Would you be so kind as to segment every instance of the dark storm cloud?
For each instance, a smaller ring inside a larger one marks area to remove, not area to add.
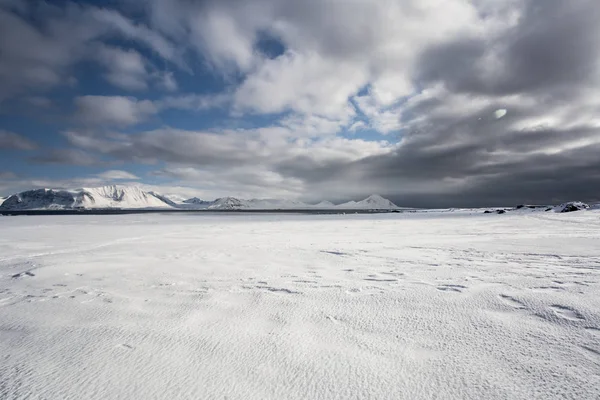
[[[280,171],[291,176],[300,174],[313,185],[329,184],[333,181],[352,182],[357,185],[369,185],[401,205],[419,207],[469,207],[514,205],[522,203],[554,203],[577,199],[589,201],[600,201],[600,134],[600,130],[588,127],[558,130],[542,128],[526,132],[506,130],[511,119],[483,122],[475,117],[457,121],[448,118],[429,121],[429,129],[408,135],[394,153],[370,157],[353,163],[331,164],[314,168],[300,168],[300,163],[286,163]]]
[[[541,155],[527,159],[511,168],[507,166],[500,173],[490,176],[482,176],[477,183],[468,188],[459,196],[449,196],[449,200],[456,204],[461,204],[466,206],[487,205],[515,205],[521,203],[548,204],[554,204],[577,199],[583,199],[587,201],[600,201],[599,189],[600,183],[600,163],[596,155],[600,149],[600,145],[586,148],[574,150],[562,155]]]
[[[455,91],[498,95],[540,91],[544,92],[566,85],[586,85],[598,81],[600,37],[600,3],[593,0],[528,0],[523,3],[522,15],[516,26],[500,33],[495,37],[459,37],[425,50],[417,67],[416,80],[423,82],[441,81],[449,88]],[[496,67],[491,65],[486,68],[485,63],[497,63]]]
[[[393,156],[379,157],[367,163],[366,180],[378,181],[383,185],[387,185],[387,194],[400,204],[412,206],[437,207],[462,206],[466,207],[515,205],[523,202],[543,204],[561,202],[576,199],[583,199],[587,201],[600,201],[600,162],[597,156],[600,146],[596,145],[572,150],[558,154],[544,154],[502,158],[497,160],[479,146],[469,145],[425,156],[421,154],[410,156],[402,152]],[[430,183],[431,190],[413,193],[402,188],[416,180]],[[445,188],[434,197],[436,183],[441,187],[448,178],[459,180]]]
[[[404,205],[433,207],[503,205],[525,202],[545,203],[575,199],[600,200],[600,174],[599,147],[600,85],[600,3],[586,0],[566,2],[530,0],[521,3],[521,15],[516,25],[493,36],[459,36],[423,50],[414,67],[414,79],[421,87],[430,88],[441,84],[444,90],[435,95],[404,106],[400,111],[404,129],[401,143],[394,152],[354,161],[335,161],[319,163],[306,157],[294,157],[278,163],[275,169],[285,176],[303,179],[311,190],[325,192],[331,198],[337,193],[349,193],[348,186],[376,190]],[[508,113],[504,118],[496,119],[493,111],[506,108]],[[460,107],[469,102],[481,102],[482,106],[471,109]],[[453,105],[458,105],[456,113],[443,110]]]
[[[600,105],[596,98],[600,81],[600,3],[595,1],[531,1],[526,2],[518,25],[496,38],[460,38],[425,50],[416,67],[419,82],[430,84],[441,83],[452,94],[461,94],[475,100],[485,98],[490,105],[482,111],[441,116],[435,111],[452,101],[452,95],[445,99],[430,99],[404,111],[404,120],[409,123],[421,117],[421,121],[411,125],[401,145],[394,154],[373,157],[343,169],[364,171],[363,179],[368,182],[376,181],[388,189],[382,191],[401,204],[436,207],[449,206],[507,205],[523,202],[546,203],[575,199],[600,200],[600,131],[598,123],[591,123],[591,119],[600,115]],[[505,108],[505,95],[517,95],[530,100],[516,103],[509,107],[507,116],[498,120],[492,117],[494,109]],[[541,118],[540,125],[523,129],[514,128],[529,118]],[[430,182],[429,190],[418,189],[411,193],[410,185],[415,182]],[[442,196],[434,196],[436,184],[445,188]],[[545,119],[559,118],[558,126],[549,126]],[[485,69],[490,59],[500,63],[495,68]]]

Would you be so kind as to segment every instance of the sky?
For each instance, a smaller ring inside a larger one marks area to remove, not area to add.
[[[600,2],[593,0],[165,0],[46,1],[0,0],[0,196],[40,187],[75,188],[113,184],[138,185],[149,190],[211,200],[223,196],[341,201],[358,200],[376,192],[403,207],[465,207],[600,200]]]

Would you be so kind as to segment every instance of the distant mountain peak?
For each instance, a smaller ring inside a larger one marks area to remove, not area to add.
[[[209,204],[213,202],[209,201],[203,200],[197,197],[194,197],[183,201],[183,203],[190,204],[198,204],[202,205],[205,204]]]
[[[362,209],[394,209],[398,208],[395,204],[388,200],[377,194],[373,194],[363,200],[357,202],[355,201],[351,201],[338,205],[337,208]]]
[[[210,209],[220,209],[224,210],[231,209],[237,209],[246,208],[247,206],[246,202],[242,202],[241,200],[234,197],[222,197],[224,198],[219,198],[214,201],[213,204],[208,207]]]
[[[315,205],[315,207],[329,208],[334,207],[335,207],[335,204],[329,201],[324,200]]]

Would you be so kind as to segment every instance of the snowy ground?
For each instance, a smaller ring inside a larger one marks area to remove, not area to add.
[[[363,215],[156,215],[0,217],[0,399],[415,399],[499,399],[600,398],[600,210],[565,214],[490,215],[462,213]]]

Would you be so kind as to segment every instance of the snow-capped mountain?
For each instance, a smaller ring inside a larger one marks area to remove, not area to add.
[[[221,198],[209,203],[208,209],[215,210],[241,210],[245,209],[252,210],[267,210],[290,209],[306,209],[311,208],[314,206],[298,201],[292,200],[270,199],[240,199],[233,197],[227,197]]]
[[[208,201],[200,199],[196,197],[194,197],[183,201],[182,203],[193,205],[201,206],[205,206],[207,207],[215,202],[211,201]]]
[[[113,209],[170,208],[169,204],[152,194],[134,186],[121,186],[114,185],[95,188],[87,188],[72,190],[39,189],[26,191],[8,197],[0,206],[0,210],[39,210],[84,209]]]
[[[88,208],[125,208],[129,209],[140,208],[162,208],[169,207],[170,205],[150,192],[147,192],[135,186],[122,186],[113,185],[94,188],[85,188],[78,194],[78,198],[75,207]]]
[[[239,210],[243,209],[254,210],[262,210],[305,209],[313,208],[314,206],[298,201],[292,200],[270,199],[240,199],[232,197],[227,197],[223,198],[220,198],[211,203],[208,207],[208,209],[217,210]]]
[[[248,208],[247,201],[238,199],[233,197],[226,197],[222,198],[218,198],[207,207],[208,209],[227,210],[235,210]]]
[[[230,197],[222,198],[215,200],[212,204],[208,206],[208,209],[228,210],[237,210],[241,209],[256,210],[283,210],[322,209],[366,209],[370,210],[379,209],[394,209],[398,207],[388,200],[378,195],[373,195],[359,202],[354,201],[337,205],[327,201],[323,201],[317,204],[308,204],[300,201],[292,200],[270,199],[253,199],[247,200]]]
[[[190,210],[199,209],[206,209],[215,202],[212,201],[205,201],[200,199],[196,197],[189,199],[183,197],[178,195],[164,195],[159,193],[153,192],[148,192],[159,199],[171,207],[181,209],[192,209]]]
[[[45,189],[37,189],[22,192],[8,197],[0,206],[0,210],[24,210],[47,209],[72,209],[76,201],[76,193],[68,191]]]
[[[94,188],[85,188],[73,190],[39,189],[21,192],[7,198],[0,205],[0,210],[58,210],[81,209],[163,209],[200,210],[204,209],[213,210],[265,210],[338,209],[392,209],[397,208],[392,202],[377,195],[373,195],[359,202],[354,201],[338,205],[325,201],[315,204],[310,204],[295,200],[269,199],[252,199],[246,200],[233,197],[225,197],[210,201],[202,200],[196,197],[187,199],[174,195],[164,195],[154,192],[147,192],[136,186],[113,185]]]
[[[337,205],[336,208],[345,209],[394,209],[399,208],[389,200],[384,198],[379,195],[374,194],[363,200],[358,202],[352,201],[345,203]]]

